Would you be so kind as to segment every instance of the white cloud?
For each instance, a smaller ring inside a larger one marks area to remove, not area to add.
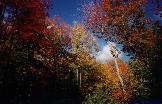
[[[113,59],[113,57],[110,51],[110,44],[117,46],[116,45],[115,43],[109,43],[106,45],[102,47],[104,48],[100,51],[98,53],[96,57],[97,61],[101,62],[102,63],[106,63],[106,61]],[[120,59],[122,56],[122,52],[119,56]]]

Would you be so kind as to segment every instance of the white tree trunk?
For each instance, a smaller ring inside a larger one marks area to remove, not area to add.
[[[123,80],[120,74],[120,70],[117,62],[117,58],[114,59],[115,63],[115,66],[117,70],[117,75],[121,84],[122,88],[124,85]]]
[[[78,77],[79,72],[78,74],[78,68],[76,71],[77,83],[79,78]]]

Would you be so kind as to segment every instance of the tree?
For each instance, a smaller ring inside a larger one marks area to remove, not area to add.
[[[74,25],[75,26],[71,27],[71,43],[72,45],[71,52],[76,54],[80,52],[82,52],[95,53],[98,49],[99,48],[95,37],[89,32],[87,31],[83,24],[82,24],[75,22],[74,21]]]
[[[137,82],[136,84],[137,78],[136,80],[133,73],[130,69],[127,63],[120,59],[116,59],[116,62],[112,59],[107,62],[107,70],[103,71],[103,73],[105,73],[107,75],[109,80],[112,85],[111,91],[113,98],[111,98],[115,101],[118,101],[115,103],[126,103],[130,101],[132,98],[133,100],[134,90],[136,90]],[[120,78],[121,76],[123,83],[123,87],[121,84],[121,79],[119,79],[119,75],[116,68],[116,63],[117,61],[118,67],[118,69],[120,73]]]
[[[95,37],[94,37],[88,32],[84,26],[85,25],[80,24],[76,22],[74,22],[74,27],[73,25],[70,29],[71,44],[71,48],[68,50],[72,53],[76,55],[77,66],[78,68],[76,70],[76,75],[78,82],[79,81],[80,85],[81,87],[81,74],[82,70],[83,70],[85,69],[80,70],[78,69],[82,63],[86,64],[87,63],[86,61],[90,58],[90,54],[95,54],[93,53],[97,52],[98,48],[98,45],[96,40]],[[80,82],[79,80],[79,76],[80,78]]]
[[[117,70],[117,75],[120,81],[122,88],[124,85],[123,80],[120,74],[120,70],[117,62],[118,57],[121,52],[113,45],[111,45],[110,48],[111,53],[114,58],[116,70]],[[124,92],[124,89],[123,90]]]
[[[2,83],[0,86],[1,88],[1,94],[2,100],[1,98],[2,103],[7,103],[11,102],[11,100],[15,102],[16,103],[30,103],[31,97],[35,83],[36,78],[35,77],[35,72],[38,72],[38,69],[44,68],[42,69],[49,69],[45,66],[41,64],[43,63],[36,59],[34,55],[34,53],[39,51],[40,48],[46,47],[46,45],[49,45],[50,41],[43,38],[46,38],[44,37],[47,33],[43,32],[48,28],[45,24],[45,22],[47,14],[47,8],[48,6],[46,5],[48,1],[36,0],[1,0],[0,3],[1,7],[0,8],[0,17],[1,15],[0,22],[0,56],[2,56],[0,60],[1,79]],[[39,74],[41,73],[40,70],[39,70]],[[6,99],[2,101],[3,98]]]
[[[87,28],[91,31],[97,36],[106,40],[107,41],[111,41],[116,42],[123,45],[122,51],[127,52],[131,55],[131,56],[140,58],[143,60],[145,60],[147,56],[145,56],[147,52],[143,49],[149,48],[154,46],[155,42],[155,37],[151,28],[145,26],[144,18],[144,11],[143,7],[145,6],[146,2],[145,0],[136,0],[132,1],[116,0],[110,1],[112,0],[102,0],[100,1],[94,2],[87,4],[82,8],[84,8],[83,13],[84,22]]]
[[[4,0],[6,1],[1,1],[2,9],[3,10],[1,18],[1,26],[4,27],[1,31],[1,50],[3,50],[6,48],[7,52],[8,50],[7,62],[6,66],[9,66],[9,61],[11,57],[11,54],[16,43],[21,44],[22,44],[28,48],[28,58],[33,57],[34,51],[40,44],[40,40],[41,41],[43,37],[41,33],[43,33],[46,28],[45,22],[45,18],[47,15],[47,3],[48,1],[33,0],[29,1],[21,0]],[[4,14],[8,14],[5,18]]]
[[[104,39],[106,40],[104,41],[110,41],[115,42],[122,45],[121,49],[123,52],[127,52],[130,57],[135,60],[140,60],[139,64],[138,62],[139,67],[137,68],[131,68],[131,70],[136,69],[139,71],[135,70],[138,72],[132,72],[135,74],[135,78],[137,82],[137,83],[141,83],[138,85],[143,85],[142,86],[140,90],[146,90],[143,92],[146,92],[144,96],[149,94],[149,88],[147,87],[150,82],[147,82],[149,79],[150,81],[151,73],[150,69],[152,65],[149,60],[151,49],[155,47],[156,43],[156,35],[154,34],[154,30],[152,29],[152,25],[149,24],[151,23],[146,22],[145,13],[147,12],[144,8],[147,4],[148,3],[144,0],[133,0],[135,1],[127,0],[129,1],[121,0],[103,0],[99,1],[95,1],[90,3],[83,6],[83,17],[86,27],[98,37]],[[146,82],[139,80],[140,79],[140,75],[144,77],[142,79],[146,81]],[[136,95],[139,92],[135,92]]]

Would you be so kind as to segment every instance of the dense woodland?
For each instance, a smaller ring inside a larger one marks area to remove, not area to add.
[[[161,0],[92,0],[92,2],[84,2],[80,8],[80,12],[78,15],[83,18],[81,22],[74,21],[73,25],[68,24],[58,16],[50,18],[49,19],[48,12],[51,6],[51,0],[0,0],[0,104],[134,104],[135,101],[140,100],[140,102],[135,104],[148,104],[143,101],[162,99],[162,48],[162,26],[161,22],[162,18],[162,6]],[[111,43],[110,50],[113,58],[105,63],[102,63],[96,60],[95,54],[100,51],[100,45],[97,40],[97,38]],[[148,12],[144,9],[148,4],[149,1],[155,4],[153,8],[155,12],[155,15],[159,15],[161,19],[157,20],[153,19],[145,15]],[[129,57],[128,62],[118,57],[121,52],[127,53]],[[115,44],[121,44],[122,46],[119,50]]]

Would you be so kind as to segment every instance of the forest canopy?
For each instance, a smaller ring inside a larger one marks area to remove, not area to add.
[[[78,16],[82,19],[80,20],[76,20],[71,24],[67,23],[60,15],[53,17],[49,16],[50,11],[57,11],[57,9],[51,9],[54,1],[56,0],[0,0],[0,103],[3,104],[151,104],[160,101],[162,98],[162,79],[161,75],[162,49],[162,2],[159,0],[94,0],[88,1],[84,0],[79,8]],[[102,46],[100,41],[105,42],[105,46]],[[152,12],[148,11],[150,8]],[[101,61],[103,57],[104,62]],[[154,102],[147,103],[147,102],[152,101]]]

